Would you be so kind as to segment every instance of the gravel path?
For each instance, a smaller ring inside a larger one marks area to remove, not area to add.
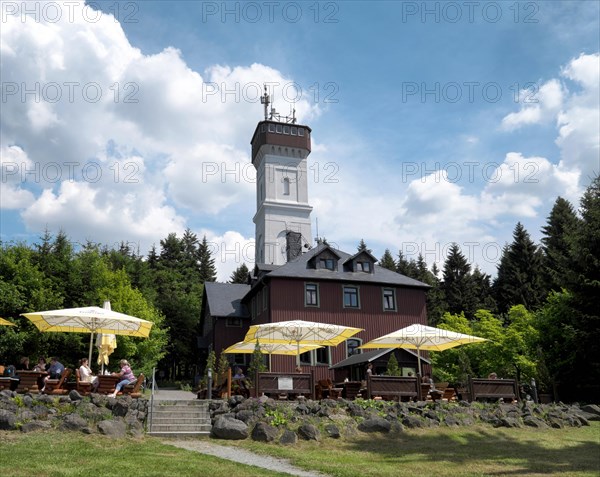
[[[305,471],[290,464],[287,460],[255,454],[244,449],[225,446],[202,440],[163,440],[164,444],[171,445],[188,450],[210,455],[244,464],[250,465],[296,476],[303,477],[327,477],[327,475],[322,473]]]

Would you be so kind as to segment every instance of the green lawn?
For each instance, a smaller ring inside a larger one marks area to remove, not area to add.
[[[555,430],[471,428],[467,429],[453,429],[445,428],[409,431],[395,437],[378,434],[358,437],[352,440],[335,440],[326,438],[319,442],[299,442],[297,446],[286,447],[275,444],[264,444],[251,441],[214,441],[220,444],[242,447],[257,452],[290,459],[296,465],[308,470],[318,470],[333,476],[346,477],[389,477],[421,475],[484,476],[526,475],[579,476],[600,476],[600,422],[594,422],[590,427]],[[246,466],[166,445],[154,438],[112,440],[104,436],[53,431],[26,434],[15,432],[0,432],[0,465],[3,477],[24,476],[55,477],[70,476],[125,476],[130,477],[161,476],[269,477],[286,475]]]
[[[319,444],[302,442],[296,447],[284,447],[272,444],[263,444],[250,441],[238,441],[234,444],[261,453],[287,458],[301,468],[317,470],[339,477],[387,477],[427,475],[475,476],[504,475],[600,476],[600,422],[593,422],[591,427],[547,430],[523,429],[498,429],[479,427],[456,429],[445,428],[407,431],[394,439],[380,434],[360,437],[352,441],[337,441],[325,438]]]

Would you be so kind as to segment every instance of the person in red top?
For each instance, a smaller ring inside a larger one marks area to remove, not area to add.
[[[120,390],[126,385],[134,383],[136,379],[127,360],[123,359],[120,362],[121,371],[117,373],[112,373],[112,376],[117,376],[122,378],[117,384],[113,393],[108,396],[115,398]]]

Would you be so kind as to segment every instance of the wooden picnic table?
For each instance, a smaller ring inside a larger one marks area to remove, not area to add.
[[[115,391],[115,388],[118,382],[122,379],[120,376],[104,375],[98,375],[98,384],[97,393],[102,394],[109,394]]]
[[[43,378],[49,374],[47,372],[43,371],[17,370],[16,375],[20,379],[16,389],[16,393],[24,393],[28,392],[33,393],[38,393],[40,388],[39,389],[39,384],[43,385],[42,382]]]

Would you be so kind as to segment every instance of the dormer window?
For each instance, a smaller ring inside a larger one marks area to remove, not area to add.
[[[334,270],[334,260],[330,258],[321,258],[320,261],[320,268],[322,268],[330,270]]]
[[[371,263],[367,261],[359,261],[357,262],[356,263],[356,267],[357,271],[365,272],[370,273],[371,271]]]

